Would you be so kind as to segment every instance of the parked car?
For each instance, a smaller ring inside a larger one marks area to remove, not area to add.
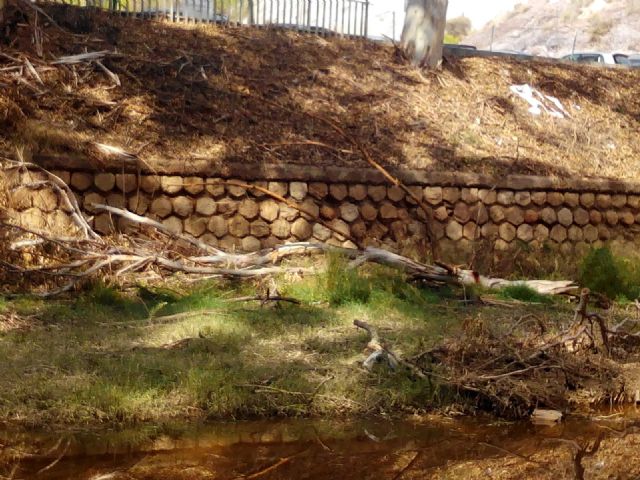
[[[634,55],[629,55],[628,60],[628,65],[632,68],[640,68],[640,54],[632,54]]]
[[[574,53],[565,56],[561,59],[580,63],[594,63],[606,65],[628,65],[628,56],[624,54],[618,53],[590,52],[586,53]]]

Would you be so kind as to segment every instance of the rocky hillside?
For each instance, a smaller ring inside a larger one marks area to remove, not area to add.
[[[490,22],[483,28],[467,37],[464,42],[476,45],[480,48],[490,48],[492,31],[495,26],[493,45],[493,50],[516,50],[528,53],[555,57],[570,53],[575,39],[576,43],[576,51],[593,51],[640,52],[640,0],[528,0],[518,5],[509,13]]]

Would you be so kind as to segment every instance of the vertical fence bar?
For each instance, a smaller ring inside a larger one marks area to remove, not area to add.
[[[364,34],[365,38],[368,38],[368,33],[369,5],[369,0],[365,0],[365,23]],[[395,32],[395,13],[394,11],[393,20],[393,31]],[[395,40],[395,33],[394,34],[394,42]]]
[[[351,8],[352,4],[351,0],[347,0],[348,9],[347,16],[347,36],[348,38],[351,34]]]
[[[322,30],[322,35],[326,37],[327,35],[327,29],[325,24],[326,20],[326,0],[322,0],[322,22],[321,26]]]
[[[311,33],[311,13],[312,9],[311,2],[313,0],[308,0],[307,5],[307,32]]]

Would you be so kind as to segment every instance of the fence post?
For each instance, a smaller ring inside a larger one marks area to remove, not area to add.
[[[369,8],[369,0],[365,0],[364,21],[364,39],[368,38],[368,30]],[[395,10],[393,13],[393,30],[394,42],[395,40]]]

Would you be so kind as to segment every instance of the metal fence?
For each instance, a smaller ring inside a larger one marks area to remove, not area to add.
[[[367,37],[368,33],[369,0],[63,0],[62,3],[84,7],[93,7],[123,14],[146,18],[163,18],[175,22],[212,23],[227,25],[282,28],[312,33],[325,36],[336,35],[354,37]]]

